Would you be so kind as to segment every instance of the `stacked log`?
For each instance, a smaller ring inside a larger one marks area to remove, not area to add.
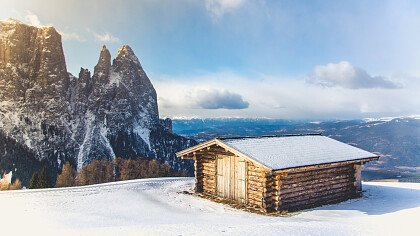
[[[212,195],[216,195],[216,161],[215,156],[211,155],[203,154],[201,160],[200,158],[200,163],[202,170],[201,169],[202,174],[201,179],[202,177],[203,187],[203,193],[209,194]]]
[[[197,154],[196,153],[194,160],[195,158],[194,165],[195,184],[195,192],[200,193],[204,192],[203,191],[203,166],[201,160],[201,155]]]
[[[254,165],[252,162],[248,162],[247,165],[247,199],[248,205],[259,208],[264,208],[265,201],[264,198],[264,194],[266,191],[267,186],[266,185],[267,178],[267,174],[266,170],[259,166]]]
[[[361,163],[357,163],[354,165],[355,173],[354,172],[355,180],[355,186],[359,194],[361,194],[362,190],[362,183],[361,185],[362,178],[361,174],[362,168],[363,167]]]
[[[287,175],[280,176],[279,178],[282,184],[279,193],[279,206],[277,210],[293,211],[341,201],[355,197],[357,192],[355,184],[355,170],[353,164],[342,164],[344,165],[325,166],[324,168],[314,169],[292,169],[287,171]]]
[[[264,200],[264,207],[267,212],[274,212],[278,210],[279,204],[279,190],[281,185],[280,176],[281,175],[275,175],[271,173],[268,173],[266,177],[266,181],[265,183],[266,187],[263,194]]]

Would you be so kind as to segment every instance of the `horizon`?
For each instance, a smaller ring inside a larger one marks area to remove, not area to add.
[[[205,119],[212,120],[233,120],[237,119],[260,120],[280,120],[284,121],[307,122],[318,122],[341,121],[364,120],[369,122],[372,121],[389,121],[395,119],[402,119],[406,118],[411,119],[420,119],[420,115],[415,114],[413,115],[402,116],[386,117],[370,117],[358,118],[340,119],[336,119],[332,118],[328,119],[288,119],[280,118],[258,117],[209,117],[187,116],[169,116],[161,117],[161,119],[165,119],[168,118],[172,120],[207,120]]]
[[[159,112],[161,117],[188,117],[211,118],[223,117],[285,119],[290,120],[345,120],[371,118],[412,116],[420,113],[420,101],[416,98],[420,89],[420,72],[418,68],[420,31],[420,3],[413,1],[347,2],[315,1],[308,4],[298,1],[283,1],[212,0],[200,1],[181,0],[175,3],[167,1],[126,1],[122,4],[117,4],[113,1],[103,2],[95,0],[74,4],[62,1],[41,0],[27,2],[19,1],[5,1],[0,12],[0,19],[14,18],[24,23],[36,26],[54,26],[62,36],[68,71],[76,76],[80,67],[92,70],[98,59],[100,48],[105,44],[114,57],[119,46],[127,44],[132,47],[158,93]]]

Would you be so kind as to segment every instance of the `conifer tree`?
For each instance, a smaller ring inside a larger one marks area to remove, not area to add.
[[[52,187],[51,181],[51,177],[48,171],[48,170],[47,166],[43,166],[39,174],[39,184],[40,184],[39,188],[48,188]]]
[[[44,167],[40,170],[34,173],[31,178],[29,184],[29,188],[34,189],[44,188],[48,188],[52,187],[51,181],[51,177],[48,171],[48,170],[47,166],[42,166]]]
[[[29,182],[29,188],[31,189],[35,189],[39,188],[39,174],[38,172],[34,172]]]

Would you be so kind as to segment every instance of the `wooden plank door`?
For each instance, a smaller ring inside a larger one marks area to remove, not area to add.
[[[224,197],[227,198],[231,199],[232,197],[231,191],[232,187],[231,184],[232,180],[231,173],[232,173],[231,168],[231,157],[229,156],[223,156],[224,164],[224,172],[223,177],[224,181],[223,186],[224,184]]]
[[[246,163],[244,159],[238,157],[232,156],[218,156],[216,165],[217,171],[217,180],[216,185],[217,191],[217,195],[221,197],[230,199],[235,200],[239,202],[246,203]]]
[[[223,156],[217,156],[217,161],[216,165],[217,171],[217,180],[216,184],[217,190],[217,195],[221,197],[225,197],[224,182],[224,161]]]
[[[216,169],[217,167],[217,184],[216,182],[217,190],[217,195],[224,198],[230,198],[231,196],[230,192],[231,190],[231,168],[230,161],[231,161],[229,156],[225,156],[221,155],[217,157]]]
[[[236,198],[239,202],[244,203],[246,202],[246,162],[244,159],[238,158],[237,157],[236,174],[237,172],[236,181]]]

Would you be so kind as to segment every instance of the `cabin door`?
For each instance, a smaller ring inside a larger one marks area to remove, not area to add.
[[[246,200],[246,164],[245,160],[239,157],[233,156],[227,156],[222,155],[218,156],[216,166],[217,164],[217,193],[219,197],[227,198],[238,201],[244,203]]]
[[[239,202],[244,203],[246,202],[246,162],[245,160],[238,157],[237,156],[235,164],[237,164],[236,168],[235,169],[236,176],[235,178],[236,184],[236,188],[235,195],[236,193],[236,198]]]

